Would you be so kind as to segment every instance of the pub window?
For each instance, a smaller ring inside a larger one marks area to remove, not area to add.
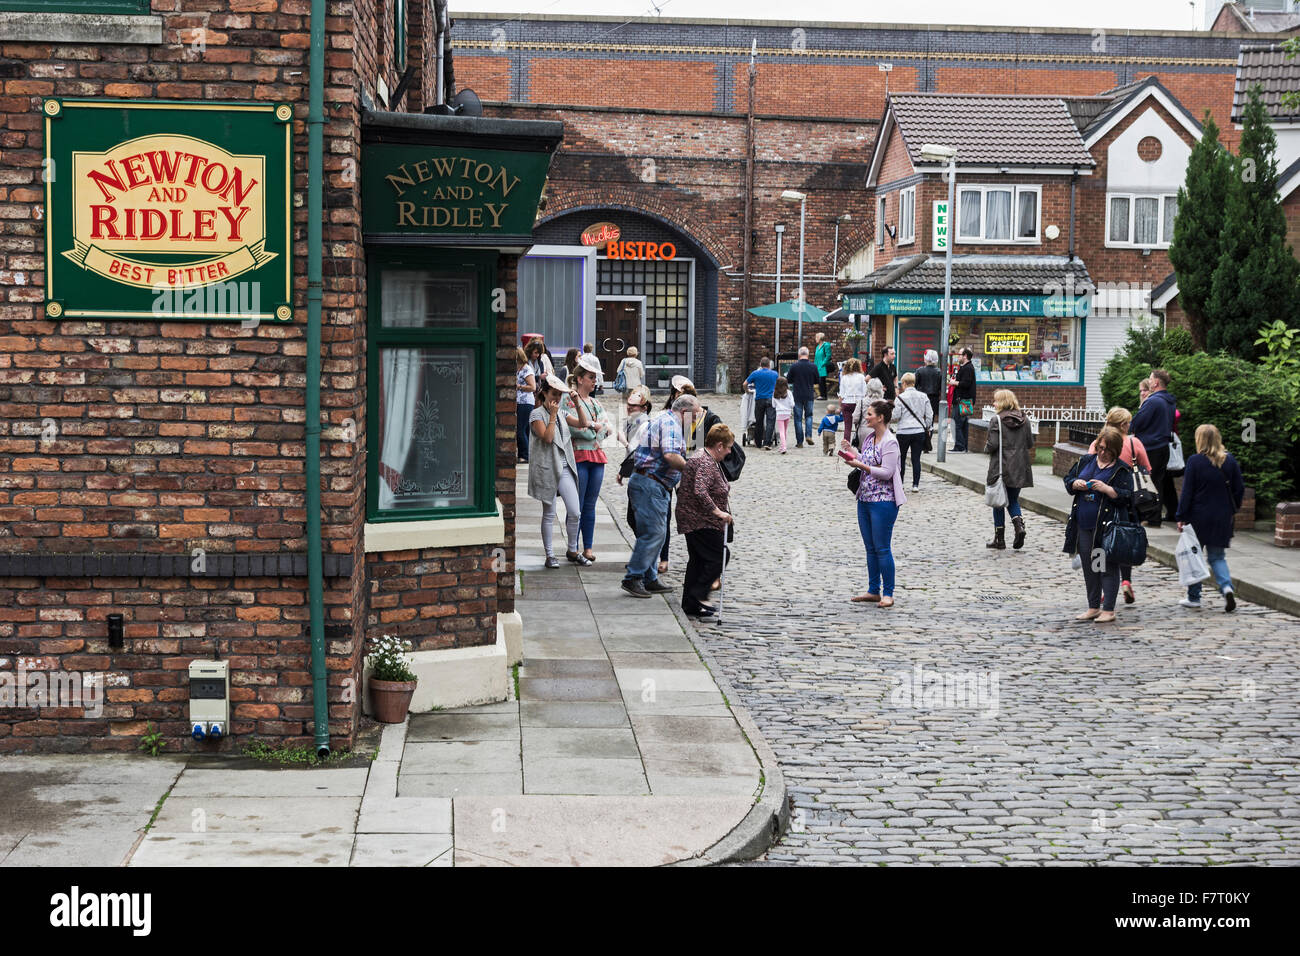
[[[494,514],[495,359],[492,290],[495,283],[495,253],[462,252],[374,253],[369,263],[368,440],[367,516],[370,521],[414,520]]]
[[[151,11],[151,0],[0,0],[0,12],[36,12],[78,14],[119,15],[148,15]]]
[[[1153,195],[1110,194],[1108,198],[1106,232],[1108,246],[1156,247],[1167,247],[1172,242],[1174,222],[1177,210],[1177,198],[1175,194]]]
[[[899,245],[913,242],[915,238],[915,208],[916,190],[914,186],[900,191],[900,203],[898,235],[898,241]]]
[[[986,243],[1038,242],[1041,198],[1041,186],[971,186],[958,188],[957,242]]]

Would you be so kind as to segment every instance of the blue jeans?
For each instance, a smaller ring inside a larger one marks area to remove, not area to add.
[[[865,502],[858,500],[858,520],[860,532],[866,549],[868,572],[868,592],[885,597],[892,597],[895,583],[895,565],[891,547],[892,533],[899,507],[893,502]]]
[[[1231,588],[1232,584],[1224,547],[1205,545],[1204,550],[1206,559],[1218,588],[1221,593]],[[1200,601],[1202,589],[1202,581],[1188,586],[1187,591],[1188,598],[1194,601]]]
[[[584,548],[590,550],[592,546],[597,506],[605,467],[604,463],[578,461],[577,465],[578,471],[578,486],[581,509],[580,531]]]
[[[667,535],[668,514],[671,496],[668,489],[649,476],[634,473],[627,482],[629,504],[636,517],[636,539],[626,570],[625,580],[643,579],[647,584],[657,580],[657,561],[659,553]]]
[[[968,427],[969,417],[956,412],[953,417],[954,451],[958,451],[963,452],[967,451],[968,431]]]
[[[1019,504],[1019,495],[1021,489],[1005,486],[1007,494],[1008,503],[1005,509],[1000,507],[993,509],[993,521],[995,529],[1005,527],[1005,516],[1008,511],[1012,517],[1020,517],[1022,513]]]
[[[813,429],[814,399],[809,399],[804,402],[795,401],[793,415],[796,439],[797,444],[812,443]]]

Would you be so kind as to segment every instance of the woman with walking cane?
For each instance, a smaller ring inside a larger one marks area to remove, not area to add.
[[[713,618],[718,612],[718,608],[704,602],[710,595],[711,583],[720,578],[724,565],[725,541],[733,519],[729,511],[729,484],[720,465],[734,444],[734,433],[727,425],[718,423],[707,432],[704,448],[688,459],[678,489],[677,520],[678,530],[686,536],[688,555],[681,607],[687,615],[698,619]]]

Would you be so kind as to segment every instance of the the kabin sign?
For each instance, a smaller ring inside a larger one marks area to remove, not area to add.
[[[44,104],[47,152],[47,316],[286,321],[292,319],[291,204],[291,108],[285,105],[47,100]]]

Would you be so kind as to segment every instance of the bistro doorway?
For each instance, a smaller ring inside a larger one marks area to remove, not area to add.
[[[598,297],[596,303],[595,326],[595,347],[597,357],[601,363],[605,381],[612,384],[616,377],[618,367],[630,347],[638,348],[638,355],[644,355],[641,340],[642,318],[645,306],[645,296],[616,298]]]

